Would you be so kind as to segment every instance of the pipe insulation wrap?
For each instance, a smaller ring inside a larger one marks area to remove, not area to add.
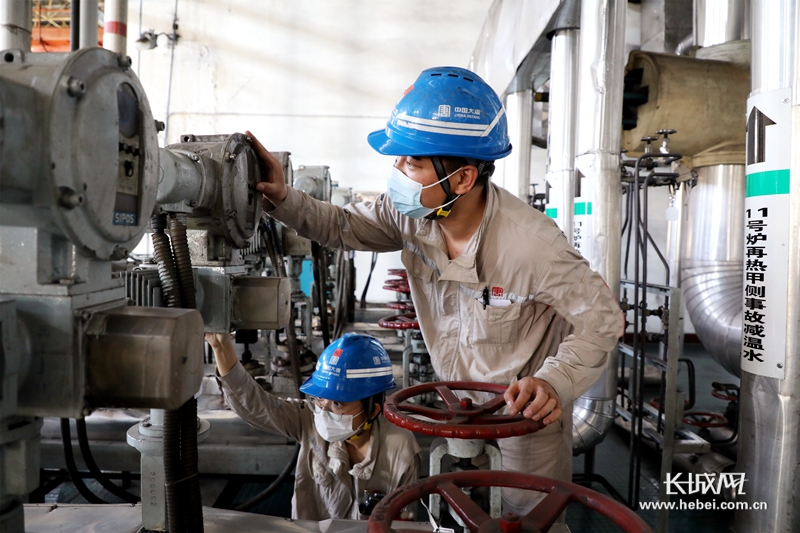
[[[619,172],[623,89],[623,74],[625,59],[625,30],[627,2],[620,0],[583,0],[581,4],[581,21],[577,93],[578,99],[575,166],[586,178],[583,193],[585,200],[594,204],[587,223],[589,250],[580,250],[589,260],[591,268],[602,276],[615,298],[619,296],[621,239],[620,235],[621,179]],[[573,403],[573,451],[581,452],[599,443],[613,424],[613,411],[617,388],[617,372],[619,353],[616,347],[609,355],[605,370],[590,390]]]
[[[743,254],[745,175],[745,166],[740,164],[721,164],[696,168],[697,182],[691,193],[688,205],[687,228],[682,256],[682,286],[687,311],[698,336],[713,358],[731,374],[739,376],[742,326]]]

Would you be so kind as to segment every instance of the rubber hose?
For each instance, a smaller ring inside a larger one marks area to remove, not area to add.
[[[183,302],[182,308],[196,309],[196,302],[194,280],[187,238],[187,229],[185,224],[176,217],[169,216],[169,230],[178,277],[180,288],[181,297]]]
[[[126,502],[133,504],[139,503],[140,498],[124,490],[113,483],[102,472],[97,465],[90,450],[86,427],[85,419],[76,419],[77,432],[80,449],[85,463],[93,477],[109,492],[118,498]]]
[[[182,307],[182,302],[178,280],[178,276],[170,244],[169,239],[165,233],[166,223],[166,215],[155,215],[151,217],[150,224],[153,231],[152,236],[152,241],[154,249],[154,258],[156,259],[163,297],[168,307]]]
[[[106,502],[91,492],[85,484],[79,473],[75,463],[72,447],[70,425],[68,418],[61,418],[61,429],[62,443],[64,451],[65,461],[70,478],[78,491],[89,503],[96,504],[105,504]]]
[[[260,503],[274,493],[279,488],[280,488],[288,476],[294,469],[298,459],[300,449],[300,445],[298,442],[295,446],[293,457],[276,479],[263,491],[252,498],[234,507],[233,510],[240,511],[244,511]]]

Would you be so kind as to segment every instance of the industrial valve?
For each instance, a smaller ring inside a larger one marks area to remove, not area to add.
[[[578,503],[608,518],[626,533],[652,533],[652,529],[634,512],[608,497],[587,488],[575,484],[543,477],[513,472],[505,472],[499,477],[496,472],[484,471],[458,472],[436,475],[399,488],[381,500],[370,516],[367,532],[372,533],[405,533],[404,529],[394,529],[390,526],[405,506],[427,496],[434,494],[440,495],[463,521],[469,531],[473,533],[495,531],[503,532],[534,533],[549,531],[556,520],[570,503]],[[465,487],[509,487],[547,493],[546,497],[524,517],[506,513],[499,517],[491,517],[471,500],[464,492]]]

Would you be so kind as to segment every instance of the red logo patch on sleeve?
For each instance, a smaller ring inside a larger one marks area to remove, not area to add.
[[[491,296],[495,298],[502,298],[504,294],[504,289],[501,287],[492,287],[491,290]]]

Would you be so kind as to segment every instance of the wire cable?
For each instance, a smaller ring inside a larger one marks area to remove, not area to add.
[[[61,418],[61,432],[65,461],[70,478],[78,491],[89,503],[96,504],[103,504],[107,503],[92,492],[85,484],[76,466],[72,446],[70,425],[69,418]]]
[[[292,458],[276,479],[264,490],[252,498],[234,507],[233,510],[240,511],[244,511],[260,503],[273,494],[284,482],[288,476],[294,469],[298,459],[300,449],[300,445],[298,442],[295,446],[295,450]]]
[[[118,498],[126,502],[133,504],[139,503],[140,498],[122,489],[113,483],[98,467],[93,457],[90,449],[86,427],[86,423],[84,418],[76,419],[77,434],[81,453],[85,463],[93,477],[98,481],[103,488]]]

